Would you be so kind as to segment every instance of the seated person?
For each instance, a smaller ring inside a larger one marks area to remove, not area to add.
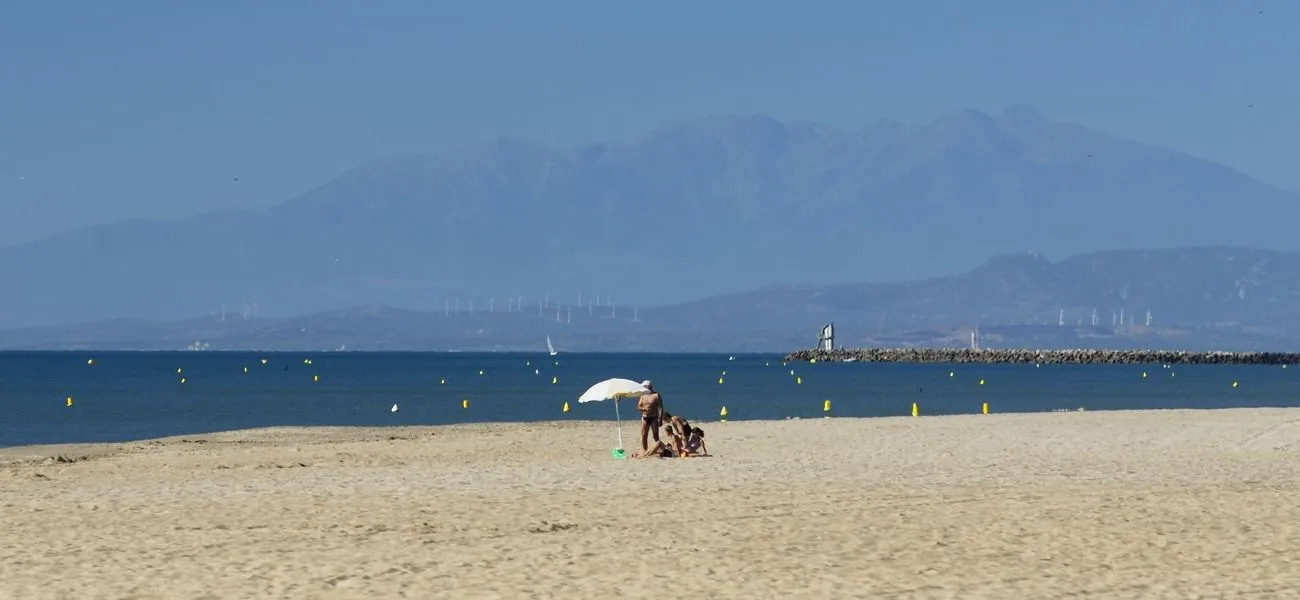
[[[684,457],[698,457],[709,456],[704,440],[704,434],[701,428],[695,427],[690,429],[690,433],[687,435],[684,445],[679,454]]]
[[[673,449],[661,441],[657,441],[645,451],[633,453],[632,458],[672,458],[677,456]]]
[[[672,450],[675,455],[680,456],[682,452],[685,439],[677,430],[673,423],[669,422],[663,426],[664,440],[668,447]]]

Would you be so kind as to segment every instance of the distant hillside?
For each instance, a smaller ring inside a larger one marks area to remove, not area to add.
[[[263,315],[288,315],[375,304],[437,311],[448,296],[549,298],[609,295],[622,304],[659,305],[752,288],[778,281],[831,283],[909,279],[966,271],[982,257],[1026,250],[1062,257],[1098,249],[1233,245],[1300,251],[1298,195],[1268,186],[1220,165],[1045,118],[1027,108],[1013,107],[996,116],[960,110],[918,127],[885,120],[853,132],[756,116],[717,116],[679,123],[650,132],[634,143],[557,148],[509,138],[452,153],[408,157],[361,166],[311,192],[264,211],[211,213],[175,222],[132,221],[72,231],[38,242],[0,249],[0,280],[5,286],[0,327],[124,318],[177,319],[256,301]]]
[[[1109,327],[1119,324],[1121,313],[1127,326],[1144,326],[1150,309],[1153,327],[1254,328],[1280,335],[1300,335],[1300,254],[1235,248],[1208,247],[1141,251],[1113,251],[1082,254],[1054,264],[1038,253],[1020,253],[999,256],[964,274],[903,283],[876,283],[815,286],[775,286],[642,312],[646,319],[658,319],[661,312],[681,326],[728,328],[778,320],[803,320],[807,326],[829,318],[868,329],[1023,324],[1094,325]]]
[[[234,314],[173,322],[112,321],[89,324],[0,331],[0,348],[110,348],[182,349],[197,341],[212,349],[413,350],[545,350],[545,337],[550,334],[561,351],[644,351],[781,352],[813,345],[816,331],[826,322],[835,321],[840,346],[964,346],[977,326],[985,346],[1156,348],[1247,350],[1288,350],[1300,347],[1300,254],[1212,247],[1163,250],[1090,253],[1053,263],[1038,254],[1001,255],[964,274],[913,282],[771,287],[635,312],[619,306],[525,305],[523,309],[484,311],[482,304],[471,314],[466,304],[453,314],[372,306],[280,319],[245,319]]]

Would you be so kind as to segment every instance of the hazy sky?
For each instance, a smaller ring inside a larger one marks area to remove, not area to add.
[[[389,154],[450,148],[505,134],[560,144],[630,139],[666,121],[718,113],[757,113],[855,128],[884,117],[921,124],[958,107],[997,111],[1009,104],[1026,104],[1049,116],[1219,161],[1282,188],[1300,190],[1300,77],[1299,3],[1282,0],[1167,0],[799,2],[689,0],[496,2],[273,0],[222,0],[218,2],[9,0],[0,4],[0,245],[21,242],[79,226],[135,217],[171,218],[219,208],[266,206],[298,195],[355,165]]]

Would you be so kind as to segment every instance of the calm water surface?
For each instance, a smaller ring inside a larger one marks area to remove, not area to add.
[[[822,417],[824,400],[832,400],[832,416],[876,417],[909,415],[914,401],[925,415],[978,413],[986,401],[994,412],[1025,412],[1083,408],[1088,410],[1300,406],[1300,367],[1258,366],[1065,365],[922,365],[831,363],[782,365],[779,355],[560,354],[452,353],[14,353],[0,353],[0,446],[52,443],[120,441],[265,426],[326,425],[404,425],[575,419],[615,419],[612,402],[577,404],[576,399],[589,385],[608,377],[655,380],[669,410],[693,420],[716,420],[724,405],[731,420]],[[623,402],[623,418],[635,417],[632,402]]]

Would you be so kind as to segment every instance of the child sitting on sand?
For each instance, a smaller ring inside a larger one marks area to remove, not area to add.
[[[663,431],[664,441],[674,454],[680,456],[682,452],[684,443],[684,439],[672,422],[663,425]],[[672,418],[677,419],[677,417]]]
[[[709,456],[704,440],[704,434],[701,428],[697,427],[693,427],[687,436],[686,441],[681,453],[682,457],[702,457]]]

